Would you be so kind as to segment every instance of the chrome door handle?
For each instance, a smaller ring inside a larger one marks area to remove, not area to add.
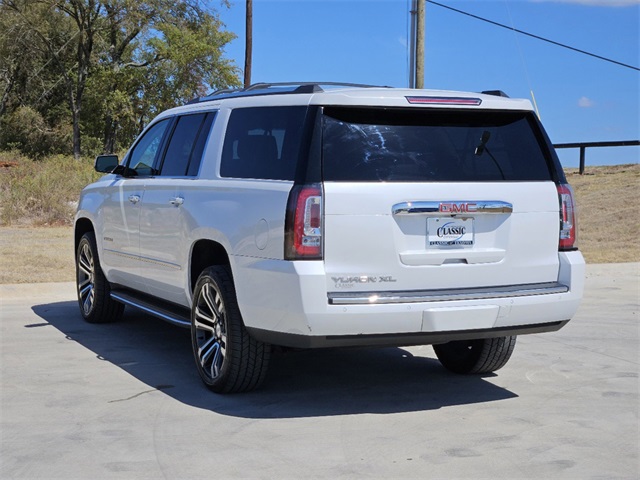
[[[172,205],[177,206],[175,207],[182,205],[184,202],[184,198],[179,196],[175,197],[176,198],[171,199],[169,203]]]
[[[130,195],[128,198],[131,203],[136,204],[140,201],[140,196],[138,195]]]

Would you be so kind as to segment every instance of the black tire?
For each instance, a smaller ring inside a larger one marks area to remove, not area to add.
[[[234,285],[229,269],[223,266],[213,266],[204,270],[199,277],[194,290],[191,318],[191,332],[193,352],[199,375],[207,387],[216,393],[234,393],[251,391],[259,387],[265,379],[271,354],[271,345],[252,339],[246,330],[238,307]]]
[[[507,336],[509,337],[492,338],[449,342],[432,346],[439,360],[444,367],[453,372],[463,374],[480,374],[493,372],[503,367],[511,357],[516,343],[516,336]]]
[[[124,305],[110,298],[110,286],[101,269],[94,232],[86,232],[80,240],[76,253],[76,281],[79,307],[83,318],[89,323],[105,323],[119,320],[122,316],[124,309]]]

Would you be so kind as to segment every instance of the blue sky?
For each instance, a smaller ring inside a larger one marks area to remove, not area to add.
[[[530,98],[533,90],[542,121],[554,143],[597,141],[636,140],[640,138],[640,72],[571,51],[479,21],[432,4],[426,4],[425,88],[473,91],[501,89],[513,97]],[[305,81],[338,81],[406,87],[409,80],[407,44],[410,0],[254,0],[253,55],[252,82]],[[443,4],[620,62],[640,67],[640,0],[437,0]],[[242,69],[244,62],[245,0],[231,0],[230,8],[219,7],[220,19],[239,37],[227,47],[226,54]],[[636,147],[587,149],[587,165],[640,162],[640,148]],[[578,150],[559,151],[564,167],[578,166]]]

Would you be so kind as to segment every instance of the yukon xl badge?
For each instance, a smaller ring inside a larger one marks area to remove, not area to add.
[[[397,282],[397,280],[391,276],[372,276],[363,275],[359,276],[348,276],[330,277],[335,284],[335,288],[341,288],[346,289],[351,288],[355,285],[360,284],[389,283]]]

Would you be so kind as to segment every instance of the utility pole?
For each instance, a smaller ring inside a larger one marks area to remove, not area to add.
[[[252,10],[252,6],[253,0],[246,0],[246,32],[245,53],[244,76],[244,88],[248,88],[251,84],[252,50],[252,19],[253,15]]]
[[[424,70],[425,48],[425,8],[426,0],[417,0],[418,6],[417,4],[416,37],[416,61],[415,59],[416,71],[415,88],[420,89],[424,88]]]
[[[412,0],[410,12],[410,18],[409,61],[409,88],[415,88],[416,70],[415,60],[416,56],[416,26],[417,4],[417,0]]]
[[[424,62],[425,16],[425,0],[412,0],[410,13],[411,17],[410,36],[410,43],[409,88],[424,88]]]

